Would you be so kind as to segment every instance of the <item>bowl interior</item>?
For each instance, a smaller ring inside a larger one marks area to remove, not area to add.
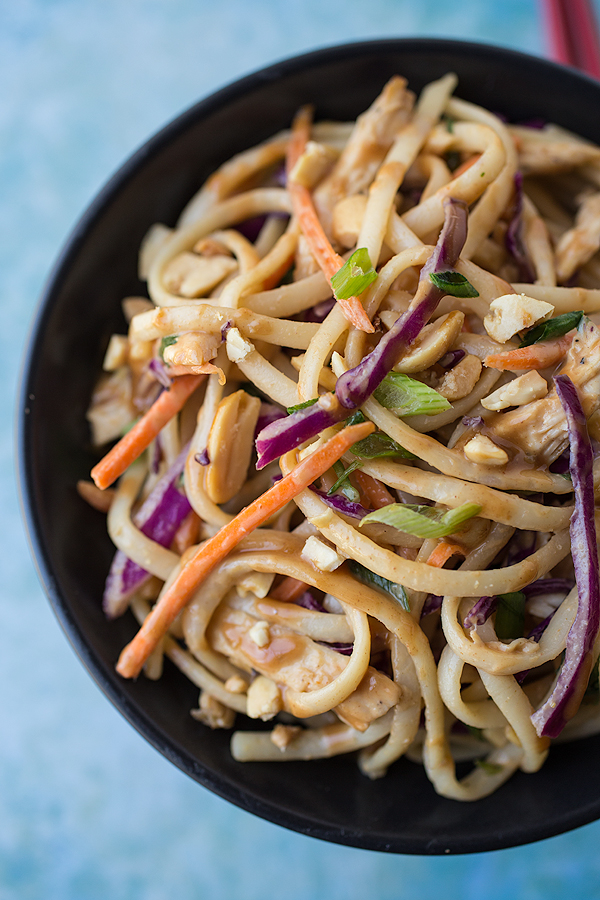
[[[457,95],[504,114],[512,121],[544,117],[600,143],[600,85],[550,63],[494,47],[444,41],[390,40],[330,48],[278,64],[227,87],[179,117],[133,156],[104,189],[73,232],[46,288],[30,344],[22,388],[20,416],[20,472],[28,528],[42,581],[64,629],[86,667],[121,713],[163,754],[200,783],[247,810],[282,825],[324,839],[372,849],[406,853],[461,853],[501,848],[548,837],[600,817],[600,792],[593,790],[600,737],[553,748],[545,767],[535,775],[518,774],[491,797],[467,805],[436,796],[421,767],[401,759],[384,779],[372,782],[361,776],[352,758],[306,763],[238,764],[228,754],[229,733],[209,730],[190,718],[188,710],[197,704],[197,690],[169,664],[161,682],[124,681],[113,672],[118,653],[136,630],[131,615],[107,623],[99,606],[104,580],[114,551],[105,530],[105,518],[78,499],[74,484],[87,476],[97,456],[90,448],[85,411],[110,333],[126,329],[119,307],[122,297],[146,292],[136,275],[138,245],[150,224],[157,221],[172,225],[187,200],[219,163],[287,126],[300,104],[314,102],[317,118],[351,119],[365,109],[392,74],[406,75],[413,90],[451,70],[459,75]]]

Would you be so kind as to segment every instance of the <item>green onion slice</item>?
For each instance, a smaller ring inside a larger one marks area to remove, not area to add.
[[[526,332],[521,342],[520,347],[526,347],[539,342],[563,336],[573,329],[579,326],[584,316],[583,311],[572,311],[547,320]]]
[[[500,640],[512,640],[523,636],[524,630],[525,607],[526,597],[524,593],[520,592],[509,593],[498,595],[498,602],[495,619],[495,630],[497,635]]]
[[[336,481],[327,492],[328,496],[335,494],[339,489],[351,502],[358,502],[360,499],[360,494],[349,482],[349,475],[362,465],[361,461],[357,461],[349,465],[347,470],[339,459],[333,466],[335,473],[338,477]]]
[[[366,248],[358,248],[337,272],[331,277],[331,284],[337,299],[347,299],[351,297],[360,295],[377,277],[377,273],[372,265]]]
[[[380,385],[374,392],[375,399],[384,407],[392,410],[399,416],[410,416],[423,414],[434,415],[451,408],[449,401],[436,391],[423,383],[404,374],[392,372],[385,377]]]
[[[318,398],[314,398],[307,401],[288,407],[287,406],[287,411],[290,415],[302,409],[307,408],[315,404]]]
[[[454,509],[444,511],[435,507],[423,506],[408,504],[391,504],[371,512],[361,520],[360,525],[376,522],[389,525],[405,533],[424,538],[438,538],[447,536],[456,532],[469,519],[479,514],[482,507],[474,503],[466,503]]]
[[[491,763],[485,760],[476,760],[476,765],[488,774],[493,775],[499,774],[503,768],[501,765],[495,763]]]
[[[478,297],[479,293],[473,285],[469,282],[465,276],[457,272],[450,270],[442,272],[429,274],[431,281],[441,290],[445,293],[455,297],[462,298]]]
[[[378,432],[370,435],[353,445],[350,450],[354,455],[367,459],[373,459],[389,457],[401,457],[405,459],[416,459],[415,455],[411,453],[397,443],[386,433]]]
[[[353,575],[366,585],[374,587],[390,595],[399,602],[403,609],[410,613],[410,606],[407,594],[405,588],[400,584],[392,582],[386,578],[373,572],[354,560],[349,560],[349,566],[350,570]]]
[[[164,352],[166,348],[176,343],[178,339],[179,335],[169,335],[162,338],[160,343],[159,354],[160,358],[164,361]]]

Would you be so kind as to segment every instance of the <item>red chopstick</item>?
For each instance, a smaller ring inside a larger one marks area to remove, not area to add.
[[[542,0],[543,12],[549,36],[551,55],[555,61],[578,68],[587,74],[600,79],[600,42],[597,23],[591,0]]]

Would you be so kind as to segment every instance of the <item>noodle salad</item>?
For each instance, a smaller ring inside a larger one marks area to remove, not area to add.
[[[174,228],[154,224],[141,245],[138,269],[150,296],[123,299],[128,335],[112,335],[88,413],[95,447],[118,440],[79,486],[81,497],[106,514],[109,534],[117,549],[107,578],[102,607],[110,619],[132,610],[141,627],[116,664],[121,677],[160,679],[165,655],[201,690],[192,714],[204,727],[234,729],[237,712],[268,724],[252,730],[236,721],[230,751],[236,760],[307,760],[356,751],[361,772],[377,779],[402,755],[423,764],[436,792],[448,798],[472,801],[492,793],[517,770],[538,771],[553,739],[574,739],[599,730],[600,594],[595,509],[595,446],[600,430],[600,148],[552,124],[508,125],[491,112],[455,97],[456,77],[450,73],[414,95],[404,78],[394,76],[356,123],[314,122],[310,106],[298,111],[291,128],[225,162],[190,200]],[[455,764],[469,762],[466,776],[458,778]]]

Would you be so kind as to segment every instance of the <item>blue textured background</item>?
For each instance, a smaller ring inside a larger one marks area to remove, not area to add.
[[[333,43],[370,37],[427,35],[478,39],[541,54],[545,45],[536,0],[462,0],[461,5],[435,0],[199,0],[0,0],[0,296],[3,372],[0,411],[6,426],[0,434],[0,593],[0,900],[161,900],[166,897],[316,900],[393,900],[438,898],[552,900],[569,896],[600,897],[599,823],[534,846],[476,856],[438,859],[395,857],[322,843],[286,831],[235,809],[189,780],[145,743],[108,703],[84,671],[61,632],[38,585],[23,534],[16,496],[11,433],[15,390],[26,335],[43,281],[69,230],[102,183],[137,146],[174,115],[219,86],[279,58]]]

